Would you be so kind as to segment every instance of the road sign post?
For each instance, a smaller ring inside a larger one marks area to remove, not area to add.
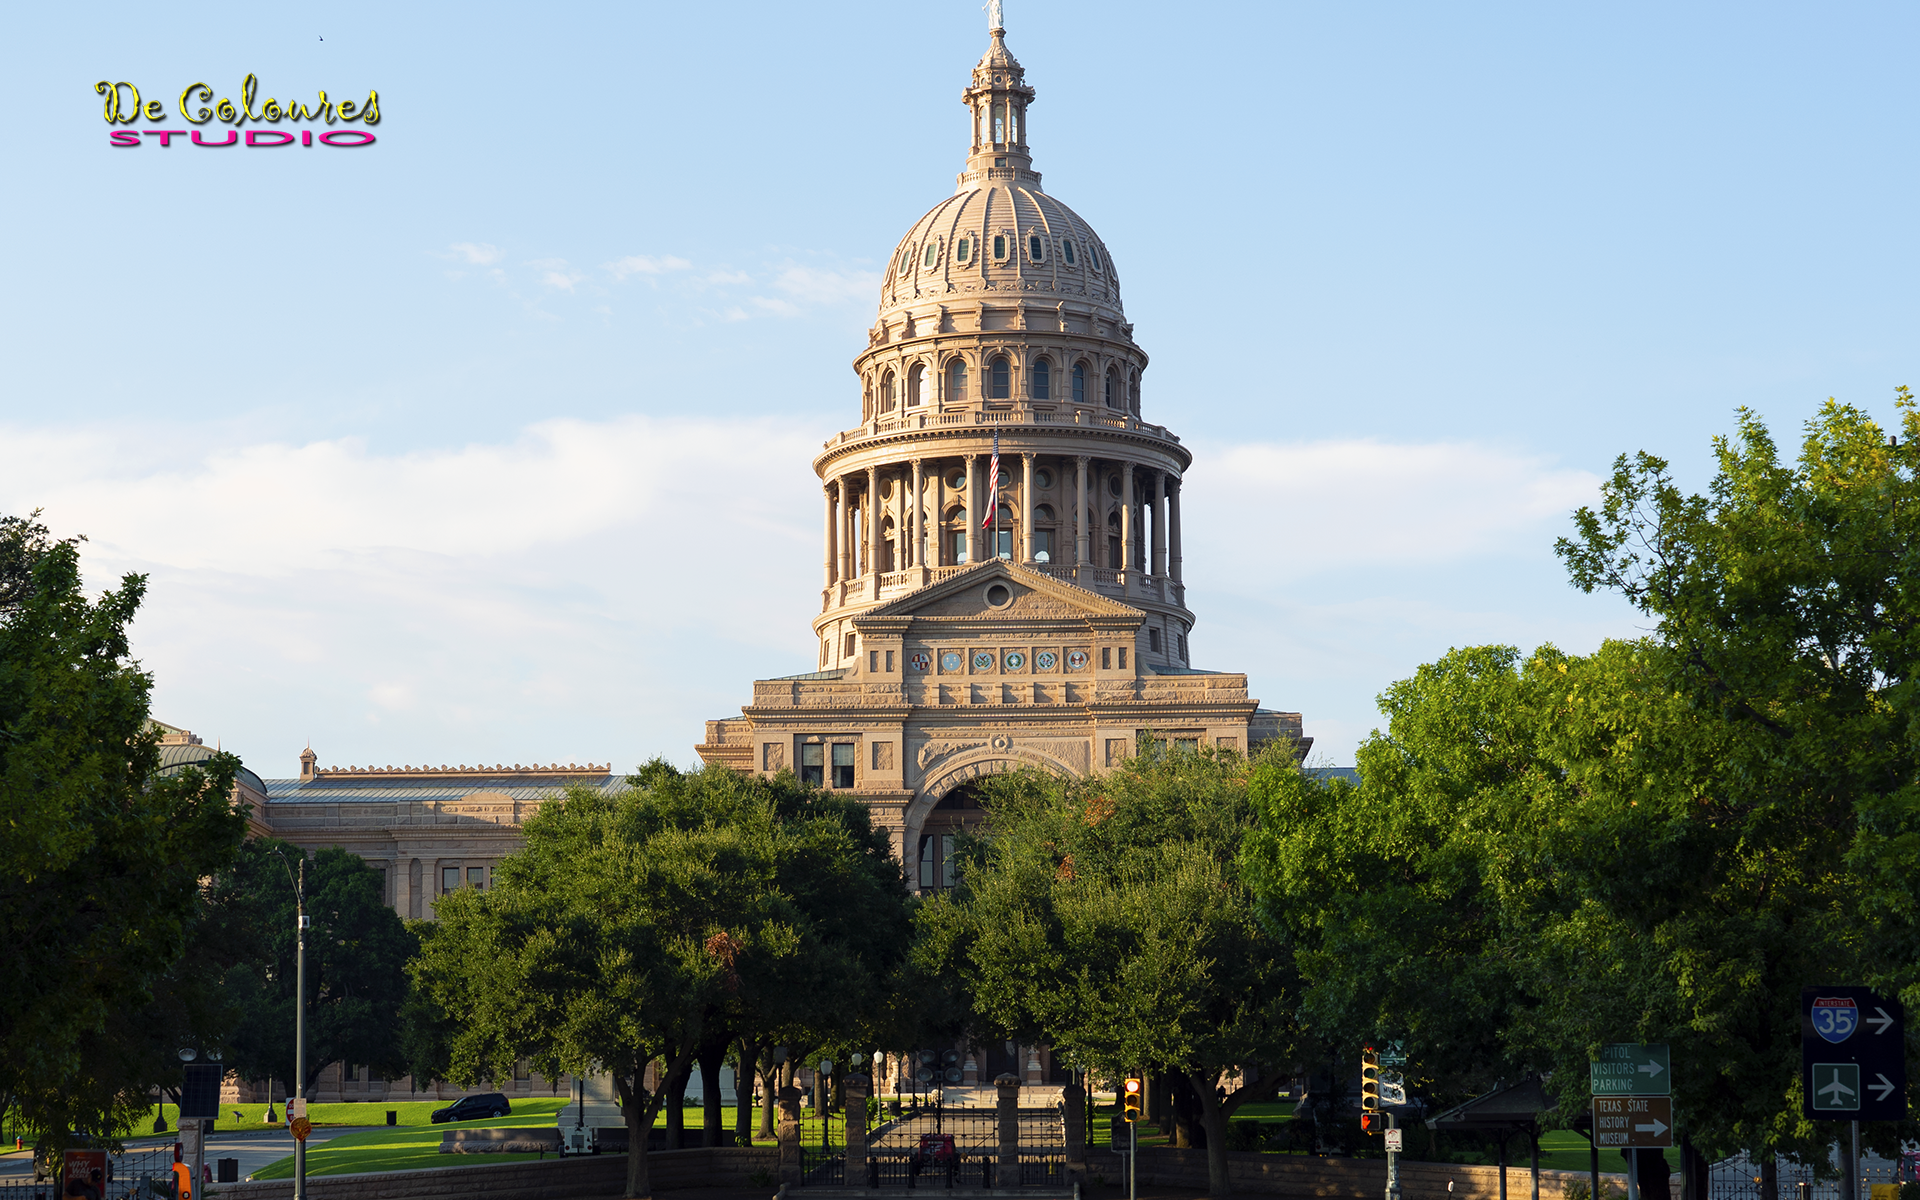
[[[1590,1064],[1592,1095],[1597,1096],[1662,1096],[1671,1094],[1670,1048],[1665,1044],[1614,1043],[1603,1046],[1598,1060]]]
[[[1803,1115],[1814,1120],[1897,1121],[1907,1116],[1904,1010],[1901,1004],[1860,986],[1835,986],[1804,988],[1801,999]]]

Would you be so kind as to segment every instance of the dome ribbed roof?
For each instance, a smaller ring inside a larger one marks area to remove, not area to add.
[[[1096,309],[1118,322],[1124,316],[1114,264],[1097,234],[1074,210],[1037,188],[994,181],[967,187],[943,201],[918,220],[897,246],[883,283],[880,312],[883,319],[894,310],[963,298],[999,301],[1016,299],[1053,305],[1063,303],[1076,310]],[[996,238],[1005,238],[1001,256],[995,257]],[[1039,261],[1032,255],[1034,237],[1040,239]]]

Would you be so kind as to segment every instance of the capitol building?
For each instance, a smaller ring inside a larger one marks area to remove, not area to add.
[[[767,775],[783,771],[869,804],[920,891],[946,888],[954,835],[983,816],[971,785],[985,776],[1026,767],[1082,776],[1115,767],[1144,744],[1250,753],[1283,738],[1305,755],[1300,714],[1261,708],[1243,673],[1202,668],[1204,640],[1183,575],[1181,496],[1194,457],[1169,427],[1149,419],[1177,410],[1177,385],[1157,404],[1147,356],[1123,310],[1117,257],[1085,219],[1044,189],[1031,155],[1029,113],[1036,96],[997,22],[961,96],[968,113],[964,161],[954,191],[913,222],[889,253],[868,343],[853,357],[859,422],[826,438],[814,460],[823,546],[819,606],[811,616],[817,670],[754,682],[741,714],[709,721],[697,754],[708,764]],[[342,845],[383,873],[386,899],[404,919],[431,918],[436,897],[462,887],[489,887],[497,860],[518,848],[520,823],[570,784],[625,786],[609,764],[323,767],[310,747],[297,779],[242,778],[256,830],[310,849]],[[375,1098],[413,1085],[372,1079],[330,1067],[318,1099]],[[1044,1049],[1030,1048],[1011,1062],[966,1063],[982,1080],[1010,1068],[1036,1084],[1055,1074]],[[168,731],[167,762],[181,764],[210,753],[186,730]],[[510,1094],[543,1094],[565,1083],[530,1079],[503,1086]]]

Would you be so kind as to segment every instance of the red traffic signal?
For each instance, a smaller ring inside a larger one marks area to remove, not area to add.
[[[1377,1114],[1369,1112],[1362,1112],[1360,1120],[1363,1131],[1371,1134],[1374,1130],[1375,1125],[1380,1122],[1380,1118]]]
[[[1139,1077],[1125,1079],[1123,1086],[1123,1119],[1128,1122],[1137,1122],[1141,1119],[1143,1083]]]

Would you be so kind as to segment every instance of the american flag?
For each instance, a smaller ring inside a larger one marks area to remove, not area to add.
[[[984,529],[992,524],[997,517],[998,505],[998,478],[1000,471],[999,460],[998,435],[996,430],[993,435],[992,452],[989,465],[987,494],[988,500],[988,512],[981,524]]]

